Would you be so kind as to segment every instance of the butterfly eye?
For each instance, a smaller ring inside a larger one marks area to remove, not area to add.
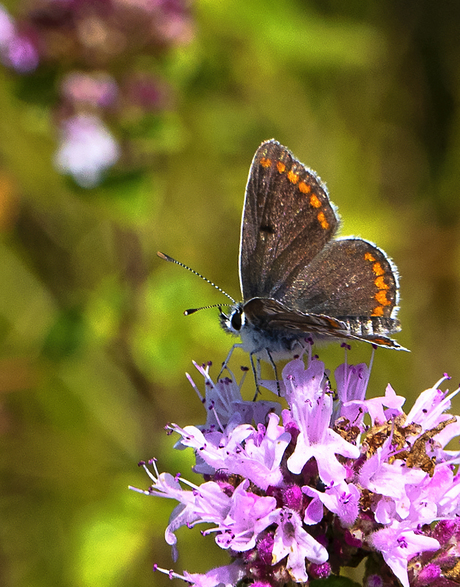
[[[236,331],[240,331],[242,326],[242,309],[238,309],[233,312],[231,316],[230,323],[231,327]]]

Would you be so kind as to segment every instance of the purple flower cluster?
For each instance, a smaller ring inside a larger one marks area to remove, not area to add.
[[[37,47],[33,40],[32,35],[24,28],[18,27],[14,20],[4,7],[0,4],[0,60],[7,66],[12,68],[22,74],[31,72],[37,68],[39,61],[39,56]]]
[[[134,144],[129,142],[129,129],[133,128],[136,135],[149,132],[148,117],[157,114],[169,105],[171,92],[166,82],[150,72],[155,59],[162,57],[170,48],[190,42],[193,36],[192,18],[188,0],[35,0],[28,4],[23,14],[16,21],[0,3],[0,60],[16,73],[27,74],[43,71],[48,76],[52,73],[52,85],[57,91],[54,103],[50,104],[57,125],[59,145],[55,160],[56,167],[61,173],[70,174],[79,185],[86,188],[94,187],[101,181],[103,174],[126,154],[124,162],[136,169],[143,164],[145,145],[136,159]],[[108,129],[112,125],[126,139],[122,145],[115,137],[117,133]]]
[[[460,451],[446,450],[446,445],[460,434],[460,420],[447,414],[453,395],[439,389],[447,375],[433,387],[423,392],[407,415],[401,410],[405,400],[388,385],[385,396],[365,400],[369,371],[366,365],[341,365],[334,371],[337,390],[333,392],[324,364],[316,359],[310,359],[306,368],[303,359],[294,359],[284,367],[281,382],[266,381],[260,383],[283,397],[288,407],[282,410],[279,401],[244,402],[233,377],[213,383],[207,367],[196,366],[205,382],[206,394],[202,400],[208,411],[206,425],[180,427],[172,423],[168,428],[181,436],[178,446],[193,448],[196,456],[195,471],[203,475],[205,481],[198,486],[177,475],[159,473],[155,461],[143,465],[153,484],[142,493],[174,499],[177,503],[164,536],[177,557],[176,531],[183,526],[191,528],[200,523],[212,524],[202,535],[213,534],[217,545],[228,552],[232,560],[229,565],[214,569],[205,574],[176,573],[158,569],[201,587],[232,586],[242,581],[261,587],[275,586],[338,575],[342,567],[355,565],[367,558],[365,586],[397,585],[399,581],[404,586],[444,586],[457,584],[460,576],[460,475],[455,472],[460,459]]]
[[[19,20],[18,27],[22,30],[26,30],[34,40],[41,62],[61,64],[65,62],[75,68],[106,69],[116,63],[121,66],[140,53],[157,56],[172,46],[188,43],[194,34],[188,0],[35,0],[29,4]]]
[[[103,171],[113,165],[119,157],[120,153],[119,146],[100,118],[94,115],[86,114],[78,114],[63,121],[60,131],[60,146],[55,158],[56,167],[64,173],[71,173],[79,184],[83,187],[91,188],[99,183]]]

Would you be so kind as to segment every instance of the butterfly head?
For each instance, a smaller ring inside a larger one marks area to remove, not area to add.
[[[236,336],[240,335],[243,328],[245,324],[245,315],[243,305],[240,301],[230,306],[230,312],[226,315],[221,309],[220,314],[220,322],[223,329],[227,332]]]

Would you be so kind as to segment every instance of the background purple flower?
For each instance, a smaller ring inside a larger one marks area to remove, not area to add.
[[[61,131],[61,143],[55,159],[56,165],[61,172],[71,174],[82,187],[90,188],[98,184],[104,171],[115,163],[120,155],[120,149],[116,141],[99,118],[91,115],[81,114],[64,121]]]
[[[69,173],[82,188],[95,188],[101,181],[105,170],[115,165],[124,151],[124,173],[128,174],[145,166],[145,136],[151,136],[152,116],[159,116],[172,105],[172,92],[166,80],[157,73],[155,65],[171,48],[191,41],[193,28],[189,9],[185,0],[145,2],[127,2],[123,0],[81,0],[64,2],[60,0],[38,0],[30,4],[19,19],[15,21],[4,8],[0,6],[0,57],[5,65],[22,74],[30,74],[30,87],[34,86],[33,72],[37,79],[48,76],[55,78],[46,86],[47,97],[61,136],[60,143],[55,159],[57,169],[62,173]],[[125,141],[116,144],[113,134],[123,134]],[[30,92],[31,99],[40,100],[40,93],[35,90]]]

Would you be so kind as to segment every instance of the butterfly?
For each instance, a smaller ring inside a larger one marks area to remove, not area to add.
[[[360,238],[336,238],[339,222],[335,207],[330,201],[326,187],[316,173],[297,160],[289,150],[273,139],[261,143],[254,156],[248,178],[242,219],[239,264],[240,285],[243,301],[234,303],[227,314],[221,311],[220,318],[224,330],[241,338],[241,347],[253,356],[272,362],[306,348],[306,340],[345,339],[363,341],[377,346],[399,350],[407,350],[388,336],[401,330],[397,317],[399,290],[397,269],[385,252],[370,242]]]

